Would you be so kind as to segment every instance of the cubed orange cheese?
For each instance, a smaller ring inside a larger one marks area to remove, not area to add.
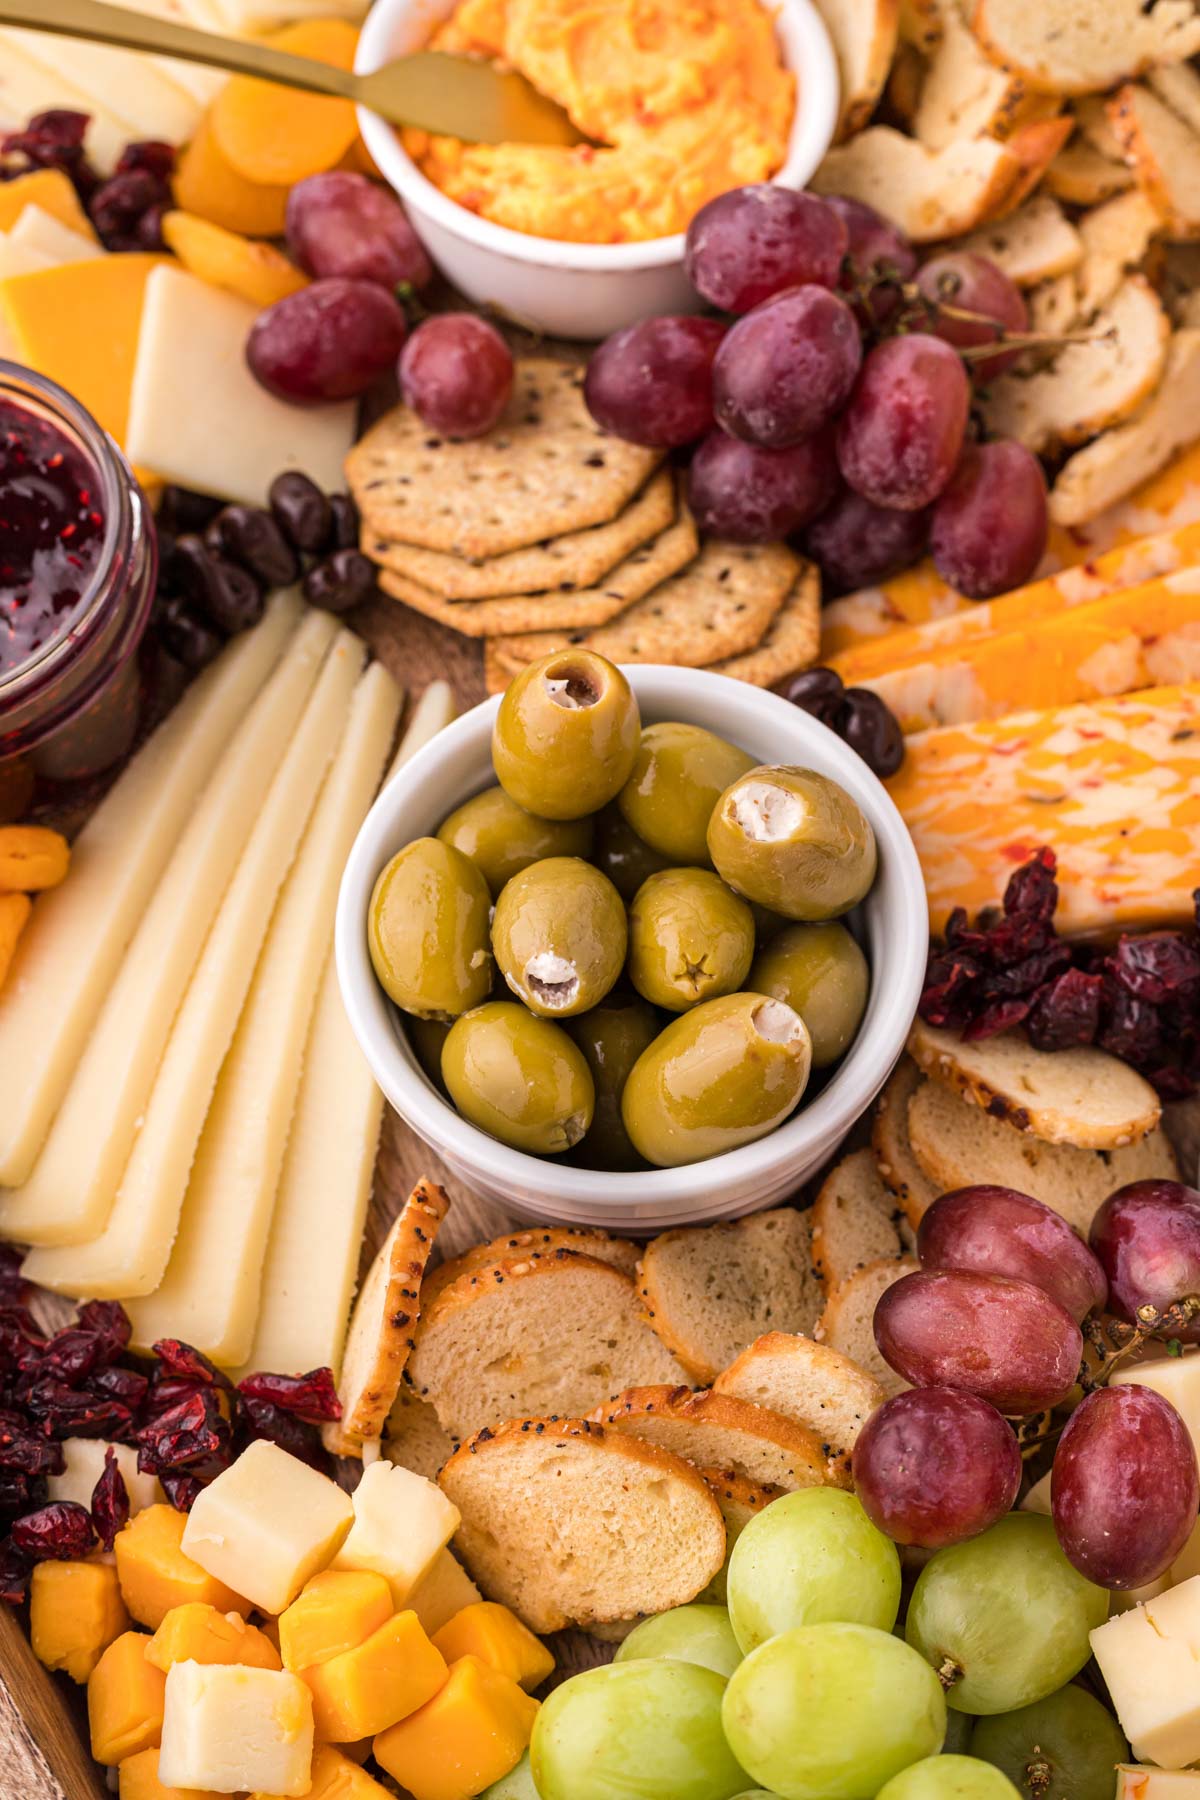
[[[444,1687],[425,1706],[376,1737],[373,1751],[381,1766],[417,1800],[470,1800],[514,1768],[528,1745],[539,1706],[513,1681],[471,1654],[454,1663]]]
[[[282,1667],[279,1654],[267,1636],[236,1612],[223,1613],[209,1603],[190,1602],[172,1609],[152,1637],[146,1651],[148,1660],[164,1672],[175,1662],[184,1660],[210,1664],[239,1664],[274,1670]]]
[[[30,1626],[33,1651],[48,1669],[65,1671],[76,1683],[87,1681],[105,1649],[129,1626],[129,1617],[121,1598],[116,1569],[109,1563],[77,1561],[45,1562],[34,1567],[30,1591]]]
[[[474,1655],[525,1688],[536,1688],[554,1669],[554,1658],[542,1642],[505,1606],[493,1602],[481,1601],[465,1607],[435,1634],[433,1641],[449,1664],[466,1655]]]
[[[322,1664],[363,1642],[393,1614],[391,1587],[383,1576],[370,1571],[330,1570],[316,1574],[279,1618],[279,1646],[284,1668],[299,1671]]]
[[[118,1800],[209,1800],[203,1790],[164,1785],[158,1778],[159,1749],[151,1748],[123,1760],[118,1771]]]
[[[192,1601],[210,1604],[220,1611],[250,1612],[250,1603],[204,1570],[181,1550],[186,1516],[165,1503],[145,1508],[116,1538],[114,1548],[122,1596],[130,1615],[155,1632],[172,1609]]]
[[[389,1791],[369,1775],[342,1751],[328,1744],[318,1744],[314,1750],[311,1769],[312,1785],[305,1800],[389,1800]],[[279,1800],[280,1797],[259,1792],[250,1796],[250,1800]]]
[[[1000,901],[1008,877],[1039,845],[1052,845],[1059,859],[1057,924],[1066,936],[1190,923],[1200,846],[1200,687],[1168,687],[1099,702],[925,732],[908,739],[904,764],[887,786],[913,837],[923,870],[932,927],[939,933],[956,904],[973,914]]]
[[[445,1682],[448,1670],[442,1654],[432,1645],[412,1611],[396,1613],[359,1645],[301,1673],[312,1693],[314,1724],[318,1740],[348,1743],[379,1732],[423,1706]]]
[[[32,205],[51,215],[66,227],[96,242],[96,233],[80,202],[74,186],[63,171],[56,169],[41,169],[32,171],[0,185],[0,232],[9,233],[27,207]]]
[[[114,1764],[160,1743],[163,1720],[166,1678],[144,1655],[149,1639],[143,1634],[130,1631],[117,1638],[103,1653],[89,1679],[87,1695],[91,1750],[96,1762]]]

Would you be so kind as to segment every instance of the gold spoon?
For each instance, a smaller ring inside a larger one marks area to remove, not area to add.
[[[395,125],[412,126],[471,142],[569,145],[583,141],[565,112],[538,92],[524,77],[472,57],[427,51],[400,56],[376,71],[360,75],[282,51],[265,44],[227,38],[92,0],[0,0],[0,25],[14,25],[214,66],[307,91],[360,103]]]

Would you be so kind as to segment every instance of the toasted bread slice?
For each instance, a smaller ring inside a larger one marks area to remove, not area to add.
[[[1089,142],[1078,137],[1061,148],[1046,172],[1044,186],[1049,196],[1072,205],[1095,206],[1135,187],[1135,176],[1122,160],[1107,156]]]
[[[1063,95],[1089,94],[1103,91],[1154,66],[1184,60],[1200,51],[1200,19],[1189,0],[1103,0],[1103,4],[1080,5],[1078,0],[976,0],[971,17],[972,28],[990,58],[1041,91]]]
[[[646,1323],[633,1281],[608,1264],[574,1252],[560,1251],[548,1257],[510,1259],[462,1274],[438,1295],[425,1314],[409,1368],[416,1393],[433,1404],[443,1429],[461,1441],[484,1425],[534,1415],[579,1416],[625,1386],[637,1383],[686,1381],[686,1372]]]
[[[927,69],[926,59],[912,46],[902,41],[898,44],[886,85],[883,102],[884,113],[890,124],[898,123],[910,132],[917,112]]]
[[[873,126],[829,152],[810,184],[820,194],[843,194],[869,204],[894,221],[914,242],[936,241],[976,229],[1018,204],[1018,190],[1026,171],[1012,147],[988,138],[950,144],[937,152],[887,126]]]
[[[1170,1143],[1160,1129],[1130,1145],[1112,1150],[1080,1149],[1068,1144],[1047,1144],[988,1115],[939,1081],[923,1081],[912,1095],[907,1112],[910,1146],[931,1183],[940,1193],[979,1183],[1009,1187],[1029,1194],[1062,1215],[1084,1237],[1098,1208],[1110,1192],[1130,1181],[1159,1177],[1172,1179],[1177,1171]]]
[[[370,1268],[353,1308],[338,1385],[342,1418],[322,1430],[327,1448],[334,1454],[360,1457],[363,1441],[380,1437],[394,1402],[414,1344],[420,1311],[423,1274],[435,1240],[451,1204],[442,1187],[424,1179],[411,1191]]]
[[[828,1466],[841,1477],[862,1427],[886,1397],[880,1383],[861,1366],[834,1348],[802,1335],[770,1331],[748,1348],[714,1382],[714,1390],[774,1411],[812,1430],[820,1438]]]
[[[1162,380],[1157,389],[1133,419],[1106,432],[1068,459],[1060,470],[1050,495],[1050,516],[1055,523],[1069,529],[1089,523],[1163,469],[1196,438],[1196,422],[1200,414],[1200,328],[1177,329],[1170,342]]]
[[[1164,1108],[1163,1128],[1171,1144],[1182,1179],[1194,1188],[1200,1180],[1200,1093],[1186,1099],[1169,1103]]]
[[[723,1566],[726,1537],[720,1506],[698,1469],[658,1446],[580,1419],[527,1418],[482,1431],[455,1453],[440,1474],[440,1486],[462,1515],[456,1546],[485,1595],[510,1607],[536,1633],[629,1619],[686,1604],[700,1593]]]
[[[1075,273],[1078,294],[1077,315],[1091,321],[1116,293],[1126,273],[1143,266],[1151,245],[1164,229],[1161,215],[1141,189],[1135,189],[1088,211],[1078,220],[1078,232],[1085,254]]]
[[[475,1246],[427,1271],[422,1288],[422,1301],[427,1308],[440,1293],[461,1275],[502,1261],[552,1255],[564,1250],[586,1255],[610,1264],[632,1279],[636,1275],[641,1246],[630,1240],[614,1236],[597,1228],[555,1226],[528,1228]]]
[[[1143,83],[1130,83],[1121,88],[1108,102],[1109,121],[1141,188],[1167,223],[1171,236],[1188,238],[1200,235],[1200,135]]]
[[[698,1599],[703,1602],[726,1605],[729,1559],[739,1537],[750,1521],[782,1494],[782,1489],[750,1482],[746,1477],[727,1471],[704,1468],[701,1473],[718,1501],[726,1527],[726,1555],[723,1565]]]
[[[880,1176],[873,1151],[868,1147],[843,1158],[830,1172],[819,1191],[812,1210],[813,1232],[813,1263],[826,1294],[866,1263],[899,1256],[912,1247],[912,1232],[900,1208]]]
[[[817,1341],[837,1351],[873,1378],[887,1398],[905,1390],[909,1385],[885,1362],[875,1342],[873,1324],[875,1308],[881,1295],[895,1282],[919,1269],[915,1257],[870,1264],[855,1273],[830,1296],[816,1331]]]
[[[841,84],[841,107],[838,138],[846,138],[859,131],[868,120],[882,92],[896,48],[899,18],[899,0],[817,0],[817,5],[829,33],[837,57]]]
[[[1094,339],[1067,345],[1036,373],[1015,370],[992,383],[983,409],[988,425],[996,435],[1016,438],[1036,453],[1079,443],[1132,416],[1159,384],[1165,366],[1170,336],[1170,321],[1153,288],[1141,274],[1126,277],[1094,321]]]
[[[1006,147],[1018,163],[1018,172],[1015,184],[1002,211],[1014,209],[1031,197],[1072,135],[1074,123],[1070,115],[1050,111],[1046,116],[1037,116],[1036,109],[1032,109],[1032,116],[1022,119],[1007,139]]]
[[[954,3],[943,9],[941,41],[930,56],[912,127],[915,138],[929,150],[939,151],[954,143],[987,135],[1003,140],[1013,133],[1020,121],[1029,89],[1022,80],[999,67],[987,57]]]
[[[1080,320],[1080,296],[1076,273],[1067,273],[1044,282],[1029,291],[1026,296],[1030,331],[1047,336],[1061,336],[1072,330]],[[1041,356],[1040,361],[1049,360]]]
[[[872,1145],[881,1179],[898,1201],[912,1230],[917,1228],[924,1213],[941,1191],[930,1183],[913,1152],[908,1133],[908,1111],[911,1098],[923,1080],[922,1074],[910,1057],[904,1056],[897,1065],[879,1100],[872,1130]]]
[[[393,1463],[433,1480],[458,1446],[442,1428],[432,1405],[416,1396],[403,1381],[388,1418],[382,1446],[384,1455]]]
[[[1084,242],[1053,197],[1039,193],[1005,218],[967,237],[957,248],[986,256],[998,265],[1019,287],[1027,288],[1075,269],[1084,258]]]
[[[900,0],[899,35],[902,42],[918,51],[925,58],[931,57],[938,48],[944,34],[943,20],[948,5],[956,4],[958,0]]]
[[[1175,113],[1195,132],[1200,133],[1200,75],[1192,65],[1182,62],[1149,70],[1145,82],[1156,96]]]
[[[909,1036],[908,1051],[922,1069],[995,1117],[1048,1143],[1066,1143],[1081,1148],[1112,1149],[1135,1142],[1159,1125],[1162,1107],[1151,1085],[1126,1064],[1098,1049],[1080,1048],[1049,1053],[1037,1051],[1015,1031],[972,1044],[918,1019]]]
[[[597,1411],[598,1420],[607,1427],[654,1442],[700,1467],[725,1468],[753,1483],[769,1485],[787,1491],[827,1484],[826,1457],[815,1433],[775,1413],[724,1394],[663,1386],[633,1387]]]
[[[669,1231],[647,1244],[639,1268],[639,1289],[654,1330],[697,1382],[707,1383],[765,1328],[810,1329],[822,1305],[821,1289],[812,1264],[811,1215],[786,1207],[768,1210],[731,1223]]]

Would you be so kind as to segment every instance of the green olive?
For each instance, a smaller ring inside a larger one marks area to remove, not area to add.
[[[492,759],[499,783],[518,805],[543,819],[574,820],[596,812],[617,794],[630,775],[638,747],[640,723],[637,701],[623,672],[595,652],[571,649],[553,653],[524,669],[503,695],[493,730]]]
[[[625,908],[613,884],[593,866],[576,857],[552,857],[535,864],[514,877],[504,888],[495,906],[492,930],[493,950],[507,985],[532,1011],[543,1016],[568,1017],[598,1005],[620,975],[628,946]]]
[[[811,1057],[810,1037],[802,1019],[781,1001],[748,991],[707,1001],[673,1021],[638,1059],[625,1084],[621,1113],[633,1146],[653,1165],[668,1167],[695,1162],[750,1143],[777,1128],[796,1106],[808,1081]]]
[[[737,991],[744,983],[754,955],[755,934],[752,910],[716,874],[706,869],[678,868],[652,875],[637,892],[630,913],[629,977],[638,992],[655,1005],[677,1013],[706,1000]]]
[[[873,883],[877,865],[876,843],[870,823],[850,795],[833,780],[813,770],[784,766],[762,766],[738,778],[720,797],[708,826],[708,848],[717,871],[739,894],[793,920],[822,920],[846,912],[864,898]]]
[[[812,1038],[814,1068],[826,1068],[843,1054],[855,1036],[865,1008],[869,984],[869,967],[861,948],[844,925],[833,922],[789,925],[756,955],[747,984],[754,990],[787,1002],[803,1018]]]
[[[450,1028],[450,1022],[443,1019],[427,1019],[411,1016],[406,1024],[406,1034],[422,1070],[431,1082],[444,1092],[444,1085],[441,1074],[441,1053]]]
[[[593,1081],[582,1052],[561,1027],[535,1016],[513,1001],[489,1002],[457,1019],[447,1037],[442,1056],[442,1077],[459,1112],[474,1124],[514,1148],[534,1154],[554,1155],[564,1152],[581,1140],[591,1125],[594,1107]]]
[[[592,1126],[579,1148],[579,1161],[588,1166],[625,1171],[641,1163],[629,1140],[621,1115],[621,1098],[627,1077],[635,1062],[658,1034],[662,1023],[653,1008],[640,999],[609,995],[601,1005],[571,1020],[567,1028],[587,1061],[595,1089],[595,1108]]]
[[[592,846],[593,830],[591,818],[558,822],[539,818],[518,806],[500,786],[494,786],[473,797],[449,815],[436,832],[439,839],[462,851],[479,867],[495,900],[507,881],[540,859],[558,856],[589,856]]]
[[[612,881],[627,904],[631,902],[644,881],[651,875],[671,866],[670,860],[651,848],[631,828],[614,801],[599,814],[595,822],[595,844],[593,862]]]
[[[641,839],[674,863],[701,867],[710,865],[706,836],[712,809],[726,788],[755,765],[753,756],[699,726],[667,721],[643,729],[632,773],[618,795],[618,806],[631,827]]]
[[[481,1003],[491,990],[492,961],[487,944],[490,898],[485,880],[475,864],[458,850],[431,836],[410,842],[390,860],[376,881],[369,908],[368,943],[376,975],[388,996],[405,1011],[424,1017],[454,1017]]]

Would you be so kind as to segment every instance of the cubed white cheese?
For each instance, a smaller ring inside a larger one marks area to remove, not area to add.
[[[1020,1510],[1051,1516],[1051,1492],[1052,1470],[1049,1471],[1032,1486],[1020,1504]]]
[[[294,1673],[236,1665],[213,1665],[184,1661],[173,1664],[167,1674],[158,1779],[164,1789],[196,1789],[226,1793],[248,1790],[278,1796],[303,1796],[310,1788],[314,1728],[311,1692]]]
[[[414,1612],[427,1635],[432,1638],[440,1628],[465,1607],[483,1599],[481,1592],[449,1550],[443,1550],[434,1560],[427,1572],[407,1596],[406,1607]]]
[[[1117,1777],[1116,1800],[1200,1800],[1200,1771],[1170,1771],[1144,1766],[1119,1765],[1116,1772]]]
[[[79,233],[36,205],[26,205],[9,234],[12,243],[42,259],[42,266],[52,267],[74,262],[98,259],[105,254],[103,247],[94,240]]]
[[[48,1495],[51,1502],[71,1501],[90,1508],[93,1491],[104,1469],[106,1451],[111,1448],[115,1451],[118,1470],[124,1479],[132,1517],[145,1507],[161,1501],[164,1497],[156,1476],[138,1472],[138,1451],[128,1446],[108,1443],[100,1439],[68,1438],[62,1444],[65,1466],[63,1472],[48,1478]]]
[[[1195,1577],[1134,1609],[1114,1616],[1090,1633],[1091,1645],[1122,1726],[1137,1756],[1169,1769],[1180,1769],[1200,1759],[1200,1684],[1195,1677],[1200,1656],[1200,1577]]]
[[[182,1541],[182,1550],[208,1572],[269,1614],[277,1614],[290,1604],[308,1579],[329,1564],[346,1536],[354,1517],[350,1499],[335,1483],[269,1441],[260,1440],[253,1443],[199,1495],[189,1514]],[[271,1790],[269,1782],[232,1783]]]
[[[379,1572],[389,1581],[397,1608],[407,1605],[414,1590],[458,1529],[461,1514],[436,1485],[416,1473],[381,1460],[365,1469],[353,1498],[354,1521],[334,1561],[334,1567]]]
[[[1181,1356],[1163,1356],[1118,1369],[1111,1378],[1112,1385],[1141,1385],[1150,1388],[1167,1400],[1180,1413],[1200,1456],[1200,1349]]]

